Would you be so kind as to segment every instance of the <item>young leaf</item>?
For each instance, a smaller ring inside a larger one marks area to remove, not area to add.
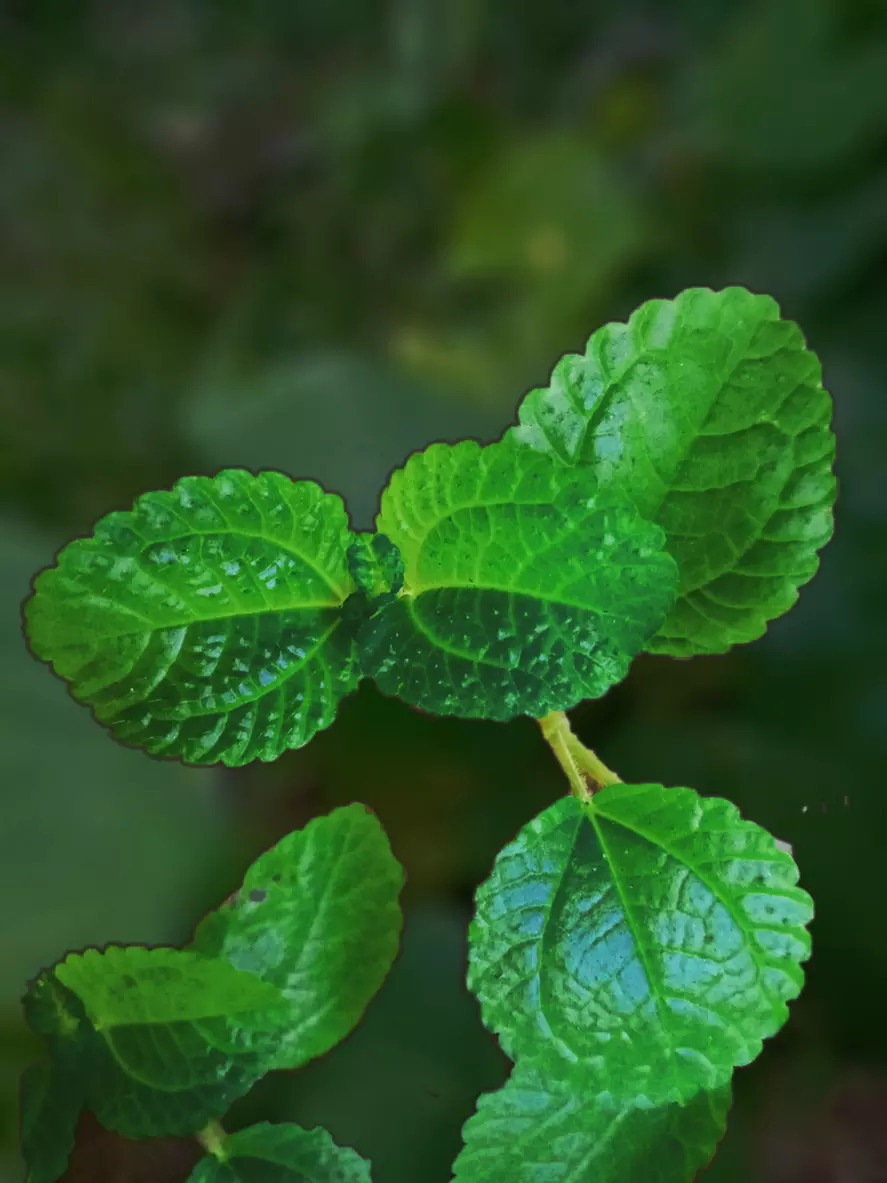
[[[522,713],[537,716],[601,695],[624,676],[631,659],[659,627],[674,599],[677,572],[662,548],[662,531],[643,520],[618,492],[598,490],[594,475],[587,469],[571,470],[545,456],[503,442],[485,447],[467,439],[456,445],[433,444],[394,473],[383,495],[376,528],[395,544],[403,558],[404,582],[401,591],[364,624],[359,637],[363,672],[373,677],[384,692],[435,713],[506,720]]]
[[[711,1159],[725,1131],[730,1098],[730,1084],[713,1091],[700,1091],[685,1105],[673,1104],[644,1109],[627,1100],[619,1104],[593,1093],[592,1081],[566,1083],[556,1075],[557,1065],[531,1064],[522,1060],[517,1063],[503,1089],[480,1096],[476,1111],[463,1126],[464,1147],[454,1163],[454,1178],[461,1183],[537,1183],[570,1179],[612,1183],[643,1179],[647,1183],[689,1183]]]
[[[275,986],[228,964],[178,949],[129,946],[71,954],[41,978],[45,988],[55,979],[77,1001],[89,1022],[79,1024],[70,1012],[57,1021],[51,1043],[60,1044],[66,1065],[76,1058],[84,1079],[86,1103],[105,1127],[131,1138],[193,1133],[225,1110],[272,1067],[276,1045],[290,1020],[290,1007]]]
[[[75,540],[59,552],[56,566],[39,573],[24,612],[31,649],[67,681],[75,698],[93,707],[97,718],[123,743],[191,763],[243,764],[255,759],[271,761],[286,749],[300,747],[333,720],[339,700],[357,686],[353,636],[340,607],[354,589],[345,558],[351,536],[342,500],[309,481],[294,482],[277,472],[252,473],[231,468],[216,475],[183,477],[171,490],[141,495],[131,511],[111,513],[97,523],[93,537]]]
[[[286,836],[248,868],[243,885],[232,902],[208,914],[197,927],[191,947],[206,955],[223,958],[235,967],[256,974],[278,987],[292,1006],[287,1031],[279,1036],[274,1058],[275,1068],[295,1068],[322,1054],[344,1038],[357,1023],[369,1001],[382,985],[398,949],[403,920],[397,899],[405,878],[377,818],[361,804],[352,804],[309,822],[307,826]]]
[[[674,300],[648,300],[623,324],[607,324],[590,338],[584,355],[567,355],[557,364],[548,387],[529,392],[519,407],[519,427],[509,429],[508,438],[556,456],[568,465],[591,465],[603,485],[616,485],[631,496],[640,513],[665,529],[668,547],[680,570],[680,597],[649,649],[678,656],[725,652],[731,645],[760,638],[768,621],[787,611],[818,567],[817,551],[831,538],[835,480],[831,470],[836,442],[830,428],[831,400],[821,384],[821,367],[795,323],[780,319],[778,304],[770,298],[732,287],[719,292],[698,288],[686,290]]]
[[[224,1159],[208,1155],[200,1161],[186,1183],[272,1183],[348,1183],[371,1183],[370,1164],[352,1149],[337,1146],[327,1131],[318,1127],[306,1130],[293,1124],[279,1124],[262,1122],[227,1136],[223,1146]]]
[[[59,1065],[45,1061],[26,1068],[20,1080],[21,1143],[26,1168],[25,1183],[55,1183],[65,1172],[74,1146],[76,1129],[83,1102],[78,1080]]]
[[[749,1063],[787,1019],[786,1002],[799,994],[804,977],[799,963],[810,955],[810,939],[805,927],[814,912],[809,895],[797,886],[797,865],[764,829],[741,818],[734,805],[720,798],[702,798],[688,788],[618,784],[600,790],[587,804],[567,796],[533,819],[499,855],[489,878],[478,888],[476,916],[470,927],[469,986],[479,996],[483,1018],[512,1059],[533,1058],[575,1081],[593,1080],[617,1100],[659,1104],[690,1099],[700,1088],[716,1088],[728,1080],[734,1067]]]

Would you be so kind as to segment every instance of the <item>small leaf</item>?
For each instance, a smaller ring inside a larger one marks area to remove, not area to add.
[[[273,760],[285,750],[300,747],[333,720],[339,700],[358,685],[353,640],[340,607],[354,589],[345,558],[351,535],[342,500],[309,481],[294,482],[277,472],[250,473],[233,468],[211,477],[184,477],[169,491],[151,492],[138,498],[132,511],[111,513],[96,524],[92,538],[77,539],[59,552],[57,565],[38,574],[24,612],[32,651],[69,682],[73,697],[93,707],[97,718],[123,743],[191,763],[244,764],[254,759]]]
[[[619,784],[602,789],[585,804],[570,796],[557,802],[528,824],[497,858],[491,876],[478,888],[476,916],[470,927],[469,986],[480,999],[483,1018],[512,1059],[559,1060],[570,1080],[593,1080],[619,1103],[628,1100],[654,1105],[690,1099],[699,1089],[724,1085],[735,1067],[749,1063],[787,1019],[787,1001],[797,996],[804,981],[800,963],[810,955],[810,939],[805,927],[814,912],[809,895],[797,887],[798,867],[765,830],[741,818],[731,802],[701,797],[688,788]]]
[[[277,1043],[291,1021],[290,1008],[277,988],[253,975],[239,971],[226,963],[177,949],[128,946],[72,953],[51,972],[64,989],[74,995],[89,1020],[68,1036],[61,1028],[55,1042],[62,1043],[67,1064],[76,1056],[85,1082],[86,1103],[105,1127],[130,1138],[192,1133],[223,1112],[272,1066]]]
[[[349,569],[355,582],[372,599],[398,592],[403,584],[403,561],[395,545],[383,534],[359,532],[348,550]]]
[[[502,443],[483,447],[468,439],[456,445],[433,444],[394,473],[383,495],[377,529],[391,539],[404,558],[404,588],[364,625],[359,637],[363,671],[374,678],[383,692],[435,713],[506,720],[522,713],[537,716],[601,695],[626,674],[631,658],[653,635],[673,602],[676,574],[672,560],[661,550],[662,534],[615,491],[601,492],[588,469],[571,470],[533,451]]]
[[[818,569],[817,551],[831,538],[835,480],[831,470],[836,442],[830,428],[831,400],[821,384],[821,367],[795,323],[781,319],[776,302],[733,286],[717,293],[705,288],[687,289],[674,300],[651,300],[641,306],[625,324],[607,324],[590,338],[584,355],[567,355],[557,364],[548,387],[529,392],[519,407],[519,427],[509,429],[506,437],[555,456],[568,465],[591,465],[603,485],[615,485],[630,495],[642,515],[660,524],[680,571],[680,598],[648,649],[679,656],[720,652],[763,635],[768,621],[786,612],[797,600],[797,591]]]
[[[617,1104],[593,1093],[592,1081],[566,1083],[545,1065],[519,1061],[502,1089],[480,1096],[476,1111],[463,1126],[464,1147],[454,1163],[454,1178],[461,1183],[532,1183],[591,1180],[595,1183],[623,1183],[643,1179],[645,1183],[689,1183],[711,1159],[725,1131],[731,1086],[697,1093],[685,1106],[675,1104],[643,1109],[627,1101]]]
[[[208,1155],[198,1163],[186,1183],[312,1183],[371,1183],[370,1164],[351,1148],[337,1146],[327,1131],[318,1127],[307,1130],[293,1124],[279,1124],[262,1122],[227,1136],[223,1145],[224,1160]]]
[[[66,1172],[70,1156],[74,1148],[76,1129],[83,1102],[78,1080],[59,1065],[44,1061],[27,1068],[22,1075],[20,1084],[21,1144],[26,1167],[25,1183],[55,1183]]]
[[[292,1007],[287,1031],[279,1037],[274,1066],[293,1069],[326,1052],[349,1033],[386,977],[399,946],[403,919],[397,899],[405,878],[377,818],[362,805],[353,804],[312,820],[304,829],[288,834],[249,868],[235,900],[208,914],[196,929],[192,945],[199,952],[224,959],[237,968],[257,975],[278,987]]]

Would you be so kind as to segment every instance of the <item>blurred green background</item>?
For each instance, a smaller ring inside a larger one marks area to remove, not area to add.
[[[873,1183],[887,1178],[887,889],[885,542],[887,538],[887,6],[883,0],[765,0],[761,3],[631,0],[389,0],[7,0],[0,4],[0,497],[0,901],[0,1183],[17,1181],[17,1075],[39,1049],[23,1027],[18,1001],[27,979],[70,949],[108,942],[184,943],[198,917],[234,889],[251,858],[311,816],[356,798],[376,809],[409,876],[403,953],[356,1034],[306,1071],[269,1077],[231,1113],[230,1127],[263,1118],[323,1125],[373,1160],[375,1183],[444,1183],[478,1092],[498,1087],[508,1070],[463,984],[471,893],[517,828],[565,789],[532,721],[501,725],[425,717],[365,687],[345,703],[332,730],[271,766],[191,769],[117,746],[24,649],[18,612],[32,575],[101,515],[183,475],[235,464],[313,477],[346,494],[356,526],[368,527],[387,471],[431,439],[496,438],[525,389],[544,383],[556,359],[646,298],[735,282],[773,294],[819,352],[836,406],[840,488],[837,534],[796,608],[759,642],[715,659],[639,658],[625,684],[573,713],[576,730],[626,780],[659,780],[726,797],[791,845],[818,906],[808,984],[785,1029],[754,1065],[738,1073],[730,1133],[705,1183]],[[166,1183],[184,1179],[195,1153],[186,1142],[133,1147],[87,1130],[71,1180]]]

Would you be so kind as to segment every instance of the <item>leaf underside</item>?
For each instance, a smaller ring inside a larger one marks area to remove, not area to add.
[[[24,612],[31,649],[69,683],[70,689],[120,741],[158,756],[179,757],[189,763],[243,764],[255,759],[273,760],[286,749],[300,747],[333,720],[339,700],[358,685],[353,633],[340,607],[355,588],[345,559],[351,536],[342,500],[309,481],[294,482],[280,473],[230,469],[213,477],[191,476],[179,480],[171,491],[150,492],[138,498],[132,511],[111,513],[97,523],[92,537],[75,540],[59,552],[56,565],[38,574]]]
[[[20,1087],[22,1153],[26,1164],[26,1183],[55,1183],[65,1173],[74,1146],[76,1129],[82,1106],[82,1096],[77,1087],[77,1081],[64,1071],[62,1066],[46,1061],[27,1067],[22,1075]]]
[[[567,1180],[622,1183],[642,1178],[647,1183],[688,1183],[710,1161],[725,1131],[731,1086],[699,1093],[684,1106],[676,1104],[644,1109],[627,1102],[617,1105],[593,1094],[593,1082],[566,1085],[543,1066],[519,1061],[502,1090],[481,1095],[475,1112],[463,1126],[464,1147],[454,1163],[454,1178],[462,1183],[561,1183]]]
[[[196,929],[191,947],[208,956],[221,957],[237,968],[253,973],[277,986],[291,1006],[291,1018],[275,1049],[274,1067],[293,1069],[330,1049],[357,1024],[367,1004],[385,979],[399,946],[403,917],[397,900],[405,877],[377,817],[357,802],[313,820],[303,829],[289,834],[252,864],[235,899],[207,915]]]
[[[615,485],[630,496],[643,516],[660,524],[680,571],[680,598],[648,649],[677,656],[725,652],[731,645],[760,637],[769,621],[787,611],[818,567],[817,553],[831,536],[835,483],[832,468],[836,440],[830,429],[831,399],[821,383],[821,365],[796,324],[780,318],[778,305],[770,298],[732,287],[716,292],[703,288],[688,289],[673,300],[652,300],[640,306],[625,324],[608,324],[592,335],[584,355],[567,355],[557,364],[548,387],[528,392],[519,407],[519,425],[506,433],[506,438],[557,457],[566,464],[592,467],[603,485]]]
[[[468,439],[456,445],[433,444],[394,473],[383,495],[376,529],[395,544],[403,559],[403,588],[365,623],[359,637],[362,671],[374,678],[383,692],[435,713],[506,720],[520,714],[539,716],[599,696],[625,675],[631,658],[652,636],[673,602],[677,577],[672,560],[664,553],[659,528],[641,520],[629,502],[616,492],[599,490],[594,476],[585,470],[570,470],[546,456],[504,443],[483,447]]]
[[[803,987],[802,961],[810,955],[811,898],[797,886],[797,866],[765,830],[741,818],[733,805],[719,798],[702,798],[688,788],[620,784],[602,789],[587,804],[565,797],[534,819],[499,854],[490,877],[478,890],[476,915],[470,927],[469,986],[480,1000],[483,1019],[512,1059],[535,1061],[577,1082],[592,1080],[596,1091],[609,1093],[617,1103],[639,1101],[651,1105],[688,1100],[700,1090],[725,1085],[735,1067],[749,1063],[787,1019],[787,1004]]]

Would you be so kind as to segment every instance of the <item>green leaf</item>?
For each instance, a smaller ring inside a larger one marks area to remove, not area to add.
[[[127,946],[71,954],[50,973],[81,1005],[89,1021],[71,1032],[69,1023],[59,1022],[57,1041],[63,1044],[67,1063],[77,1056],[85,1083],[86,1102],[105,1127],[130,1138],[192,1133],[220,1115],[272,1066],[277,1043],[290,1022],[290,1007],[275,986],[223,962],[178,949]]]
[[[66,1171],[75,1140],[76,1129],[83,1104],[83,1098],[76,1079],[57,1065],[45,1061],[29,1066],[22,1075],[20,1086],[21,1137],[22,1152],[26,1165],[25,1183],[55,1183]]]
[[[32,650],[68,682],[75,698],[92,706],[96,716],[120,741],[157,755],[182,757],[186,762],[237,765],[256,759],[271,761],[287,749],[300,747],[333,720],[339,700],[357,686],[353,639],[339,608],[355,587],[345,562],[350,533],[342,500],[311,482],[293,482],[278,472],[250,473],[232,468],[209,477],[184,477],[169,491],[151,492],[138,498],[132,511],[112,513],[99,521],[91,538],[76,540],[61,550],[56,565],[38,575],[24,613]]]
[[[293,1069],[322,1054],[344,1038],[358,1022],[366,1006],[384,981],[399,947],[403,919],[397,899],[405,878],[377,818],[364,805],[352,804],[311,821],[303,830],[292,832],[254,862],[233,901],[208,914],[197,927],[192,944],[202,954],[223,958],[235,967],[258,975],[279,988],[292,1007],[287,1032],[279,1037],[274,1066]]]
[[[705,288],[687,289],[674,300],[651,300],[641,306],[625,324],[607,324],[590,338],[584,355],[567,355],[557,364],[548,387],[529,392],[519,407],[519,425],[506,436],[573,465],[591,465],[603,485],[616,485],[630,495],[641,514],[661,525],[680,572],[680,596],[649,649],[678,656],[725,652],[731,645],[760,638],[768,622],[794,605],[798,590],[818,569],[817,551],[831,538],[835,480],[831,470],[836,442],[830,429],[831,399],[821,384],[821,367],[795,323],[781,319],[776,302],[733,286],[717,293]]]
[[[394,473],[383,495],[376,529],[390,538],[404,558],[404,585],[397,597],[365,623],[359,637],[362,668],[386,692],[434,713],[505,720],[520,714],[539,716],[600,695],[626,674],[631,657],[649,640],[673,603],[676,575],[672,561],[661,548],[662,532],[642,519],[617,491],[600,491],[588,469],[569,470],[546,456],[505,443],[483,447],[468,439],[456,445],[433,444]]]
[[[403,585],[403,561],[395,545],[383,534],[360,532],[356,536],[348,551],[349,570],[356,584],[372,599],[398,592]]]
[[[805,927],[814,913],[809,895],[797,886],[798,867],[765,830],[741,818],[734,805],[720,798],[701,798],[689,788],[617,784],[598,791],[587,804],[567,796],[533,819],[498,856],[491,875],[478,889],[476,915],[470,927],[469,986],[480,999],[483,1018],[511,1058],[532,1057],[576,1081],[592,1079],[616,1099],[656,1104],[688,1100],[701,1088],[716,1088],[728,1080],[734,1068],[751,1062],[788,1017],[786,1002],[799,994],[804,980],[799,963],[810,955],[810,939]]]
[[[519,1061],[502,1089],[480,1096],[476,1111],[463,1126],[464,1147],[454,1163],[454,1178],[462,1183],[533,1183],[592,1180],[596,1183],[622,1183],[642,1179],[647,1183],[689,1183],[711,1159],[725,1131],[731,1086],[697,1093],[685,1106],[674,1104],[644,1109],[626,1101],[617,1105],[593,1093],[591,1081],[566,1083],[540,1065]]]
[[[351,1148],[337,1146],[328,1132],[319,1127],[307,1130],[293,1124],[279,1124],[262,1122],[229,1135],[224,1141],[222,1151],[226,1157],[222,1159],[209,1155],[202,1159],[188,1179],[186,1183],[371,1183],[370,1165]]]

